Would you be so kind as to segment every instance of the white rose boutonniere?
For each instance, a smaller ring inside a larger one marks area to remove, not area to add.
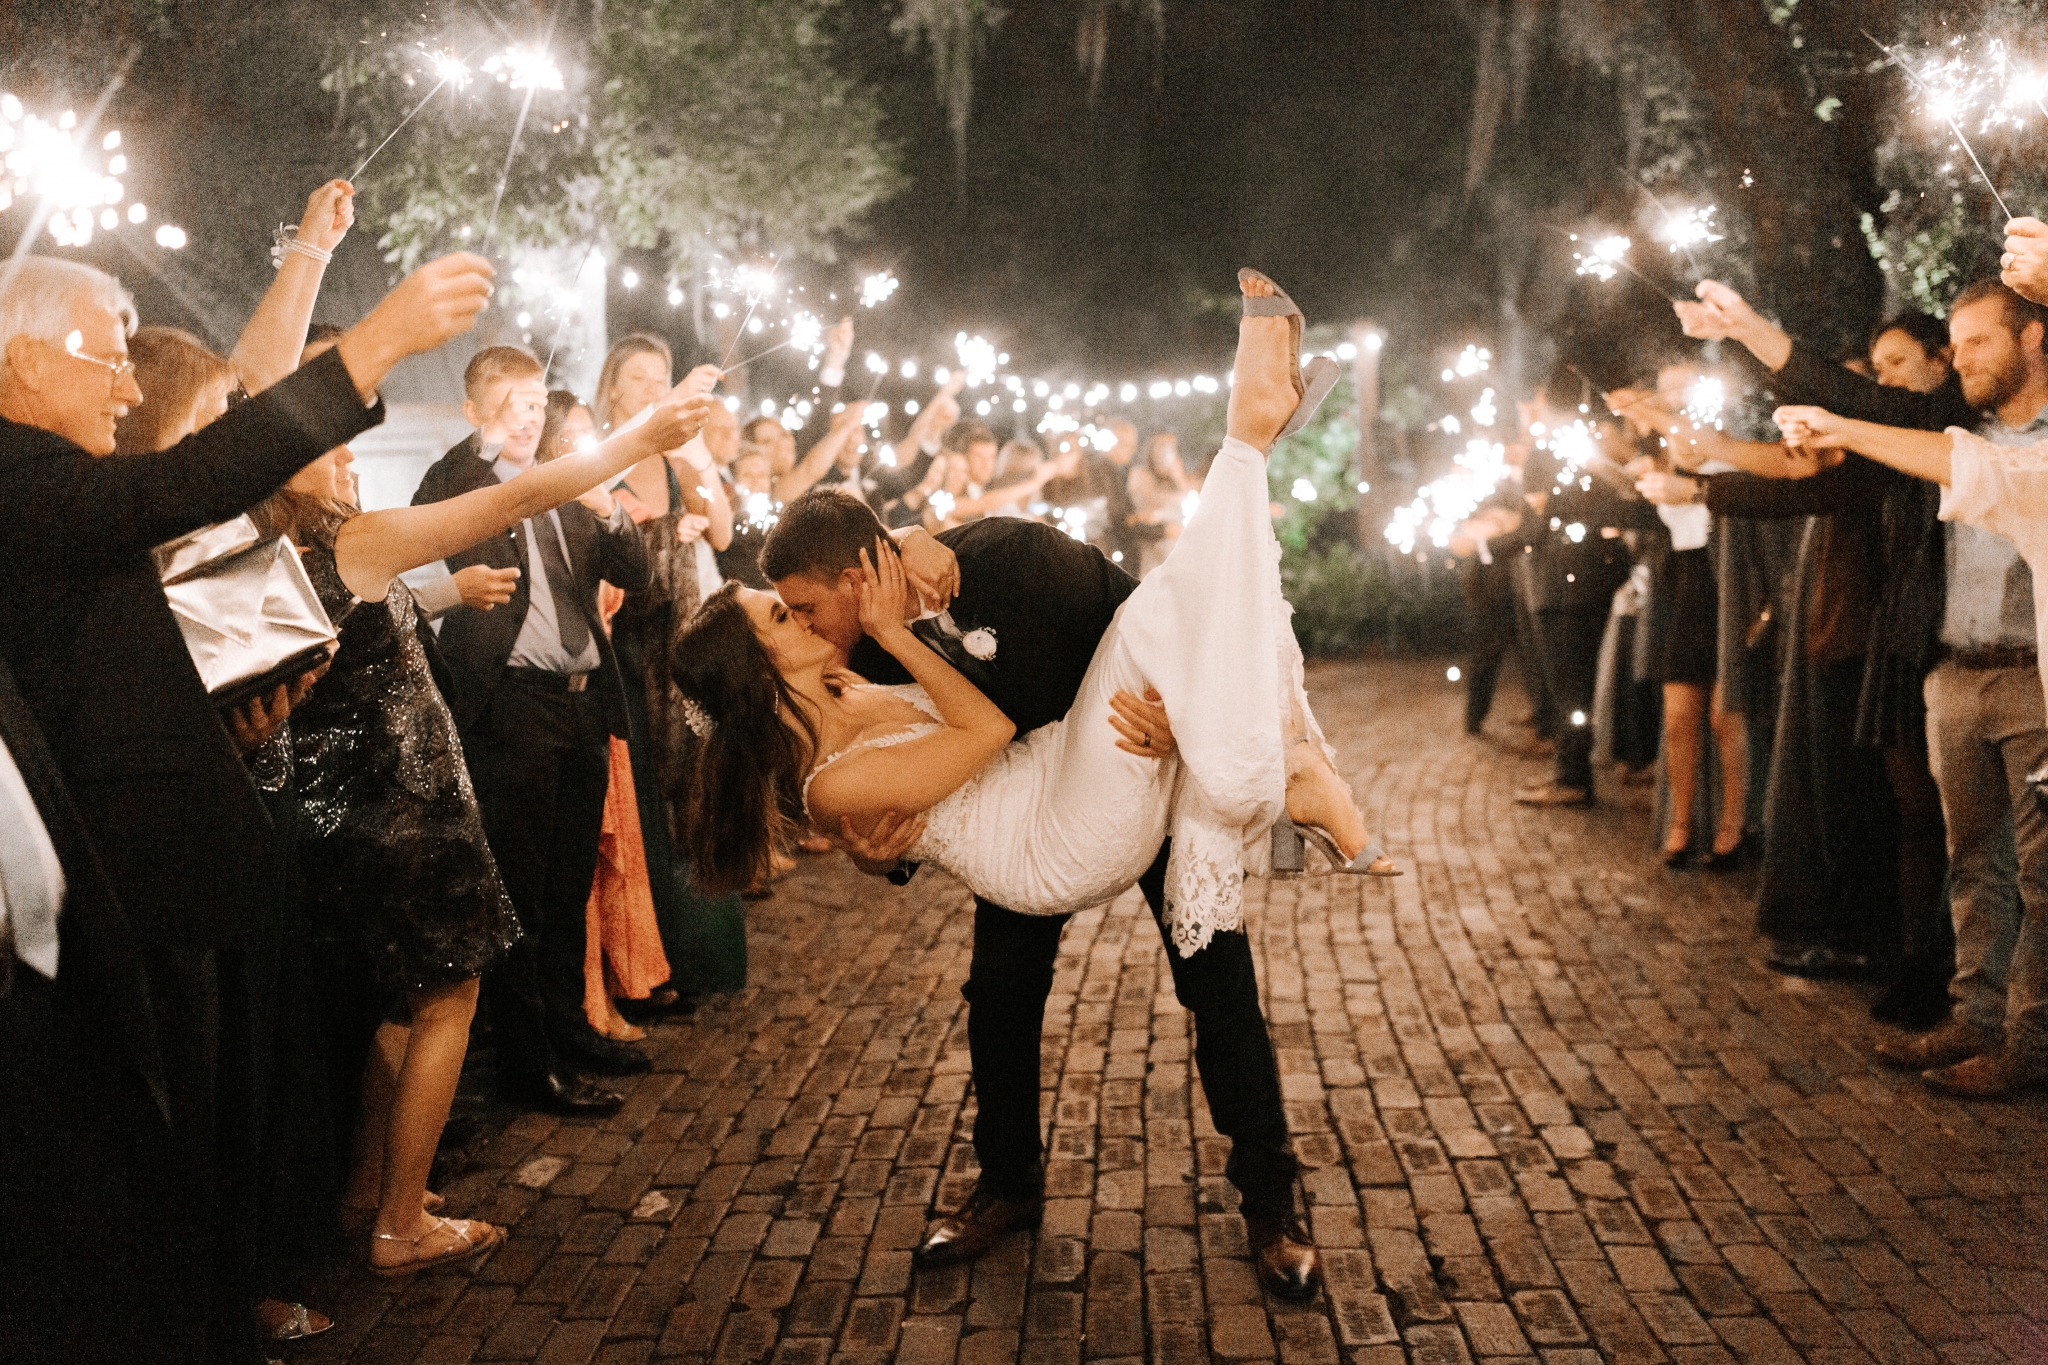
[[[988,628],[978,628],[964,634],[961,638],[962,645],[971,657],[983,661],[988,661],[995,656],[998,646],[995,632]]]

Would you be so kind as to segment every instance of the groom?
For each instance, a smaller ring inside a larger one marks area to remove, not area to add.
[[[968,678],[1016,724],[1019,737],[1067,714],[1100,639],[1137,581],[1090,547],[1043,523],[989,517],[931,538],[915,531],[901,546],[908,577],[929,590],[914,632]],[[1027,916],[976,897],[973,956],[965,989],[972,1073],[979,1106],[973,1138],[982,1174],[961,1212],[940,1220],[916,1252],[916,1263],[934,1267],[972,1259],[1014,1228],[1036,1225],[1043,1210],[1039,1043],[1064,916]],[[1242,1210],[1261,1281],[1277,1296],[1306,1299],[1319,1279],[1318,1259],[1293,1205],[1297,1165],[1287,1133],[1275,1057],[1260,1007],[1249,941],[1243,930],[1221,931],[1189,958],[1173,947],[1164,916],[1165,845],[1138,884],[1161,928],[1178,1000],[1195,1015],[1197,1067],[1217,1130],[1233,1141],[1225,1173],[1242,1194]],[[788,503],[764,544],[761,566],[795,616],[836,647],[850,668],[874,682],[908,683],[906,671],[864,634],[859,623],[860,555],[886,533],[867,506],[834,490],[813,490]],[[1119,748],[1161,759],[1174,751],[1162,707],[1118,693]],[[865,867],[898,862],[917,832],[915,820],[853,848]]]

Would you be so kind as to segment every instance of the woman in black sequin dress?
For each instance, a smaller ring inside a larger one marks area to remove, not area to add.
[[[292,722],[303,818],[301,853],[310,898],[319,913],[353,924],[383,986],[402,997],[401,1019],[382,1028],[365,1080],[363,1135],[352,1193],[364,1203],[375,1190],[377,1211],[370,1251],[371,1270],[390,1276],[469,1256],[503,1240],[503,1230],[485,1223],[437,1218],[424,1211],[427,1175],[459,1080],[481,971],[517,941],[519,926],[490,854],[451,716],[431,679],[402,572],[445,557],[594,488],[652,451],[678,446],[695,433],[708,400],[666,405],[649,421],[591,451],[544,464],[518,478],[428,506],[354,514],[350,452],[343,446],[308,466],[262,509],[261,521],[306,546],[306,567],[342,637],[332,668],[295,711]]]

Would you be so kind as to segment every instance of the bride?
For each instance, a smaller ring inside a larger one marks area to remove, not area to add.
[[[838,652],[771,594],[729,586],[708,601],[674,648],[676,681],[692,697],[704,738],[690,779],[688,828],[694,862],[707,881],[740,886],[765,862],[776,834],[807,817],[821,827],[866,831],[904,812],[923,812],[926,824],[909,857],[943,866],[988,900],[1027,914],[1065,914],[1103,902],[1136,882],[1172,835],[1166,887],[1172,938],[1185,955],[1242,922],[1242,876],[1300,869],[1297,826],[1342,870],[1390,877],[1399,873],[1369,837],[1305,700],[1301,661],[1280,589],[1263,451],[1304,424],[1336,377],[1330,360],[1299,367],[1300,312],[1274,283],[1249,269],[1239,275],[1244,302],[1225,441],[1210,471],[1199,506],[1169,559],[1134,590],[1104,634],[1067,716],[1016,741],[1013,721],[907,627],[908,590],[899,557],[883,541],[862,557],[861,626],[916,679],[909,687],[872,687],[838,665]],[[1156,689],[1173,724],[1179,753],[1163,762],[1117,745],[1112,696]]]

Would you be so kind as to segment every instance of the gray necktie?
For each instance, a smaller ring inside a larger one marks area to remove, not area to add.
[[[526,523],[531,543],[536,546],[547,578],[563,648],[571,658],[580,658],[589,645],[591,637],[588,624],[577,601],[575,581],[551,517],[531,519]],[[547,534],[539,533],[544,525]]]
[[[8,926],[13,935],[15,955],[47,978],[55,979],[58,960],[58,925],[59,901],[53,898],[31,831],[42,824],[35,806],[9,783],[0,783],[0,886],[4,886]]]

